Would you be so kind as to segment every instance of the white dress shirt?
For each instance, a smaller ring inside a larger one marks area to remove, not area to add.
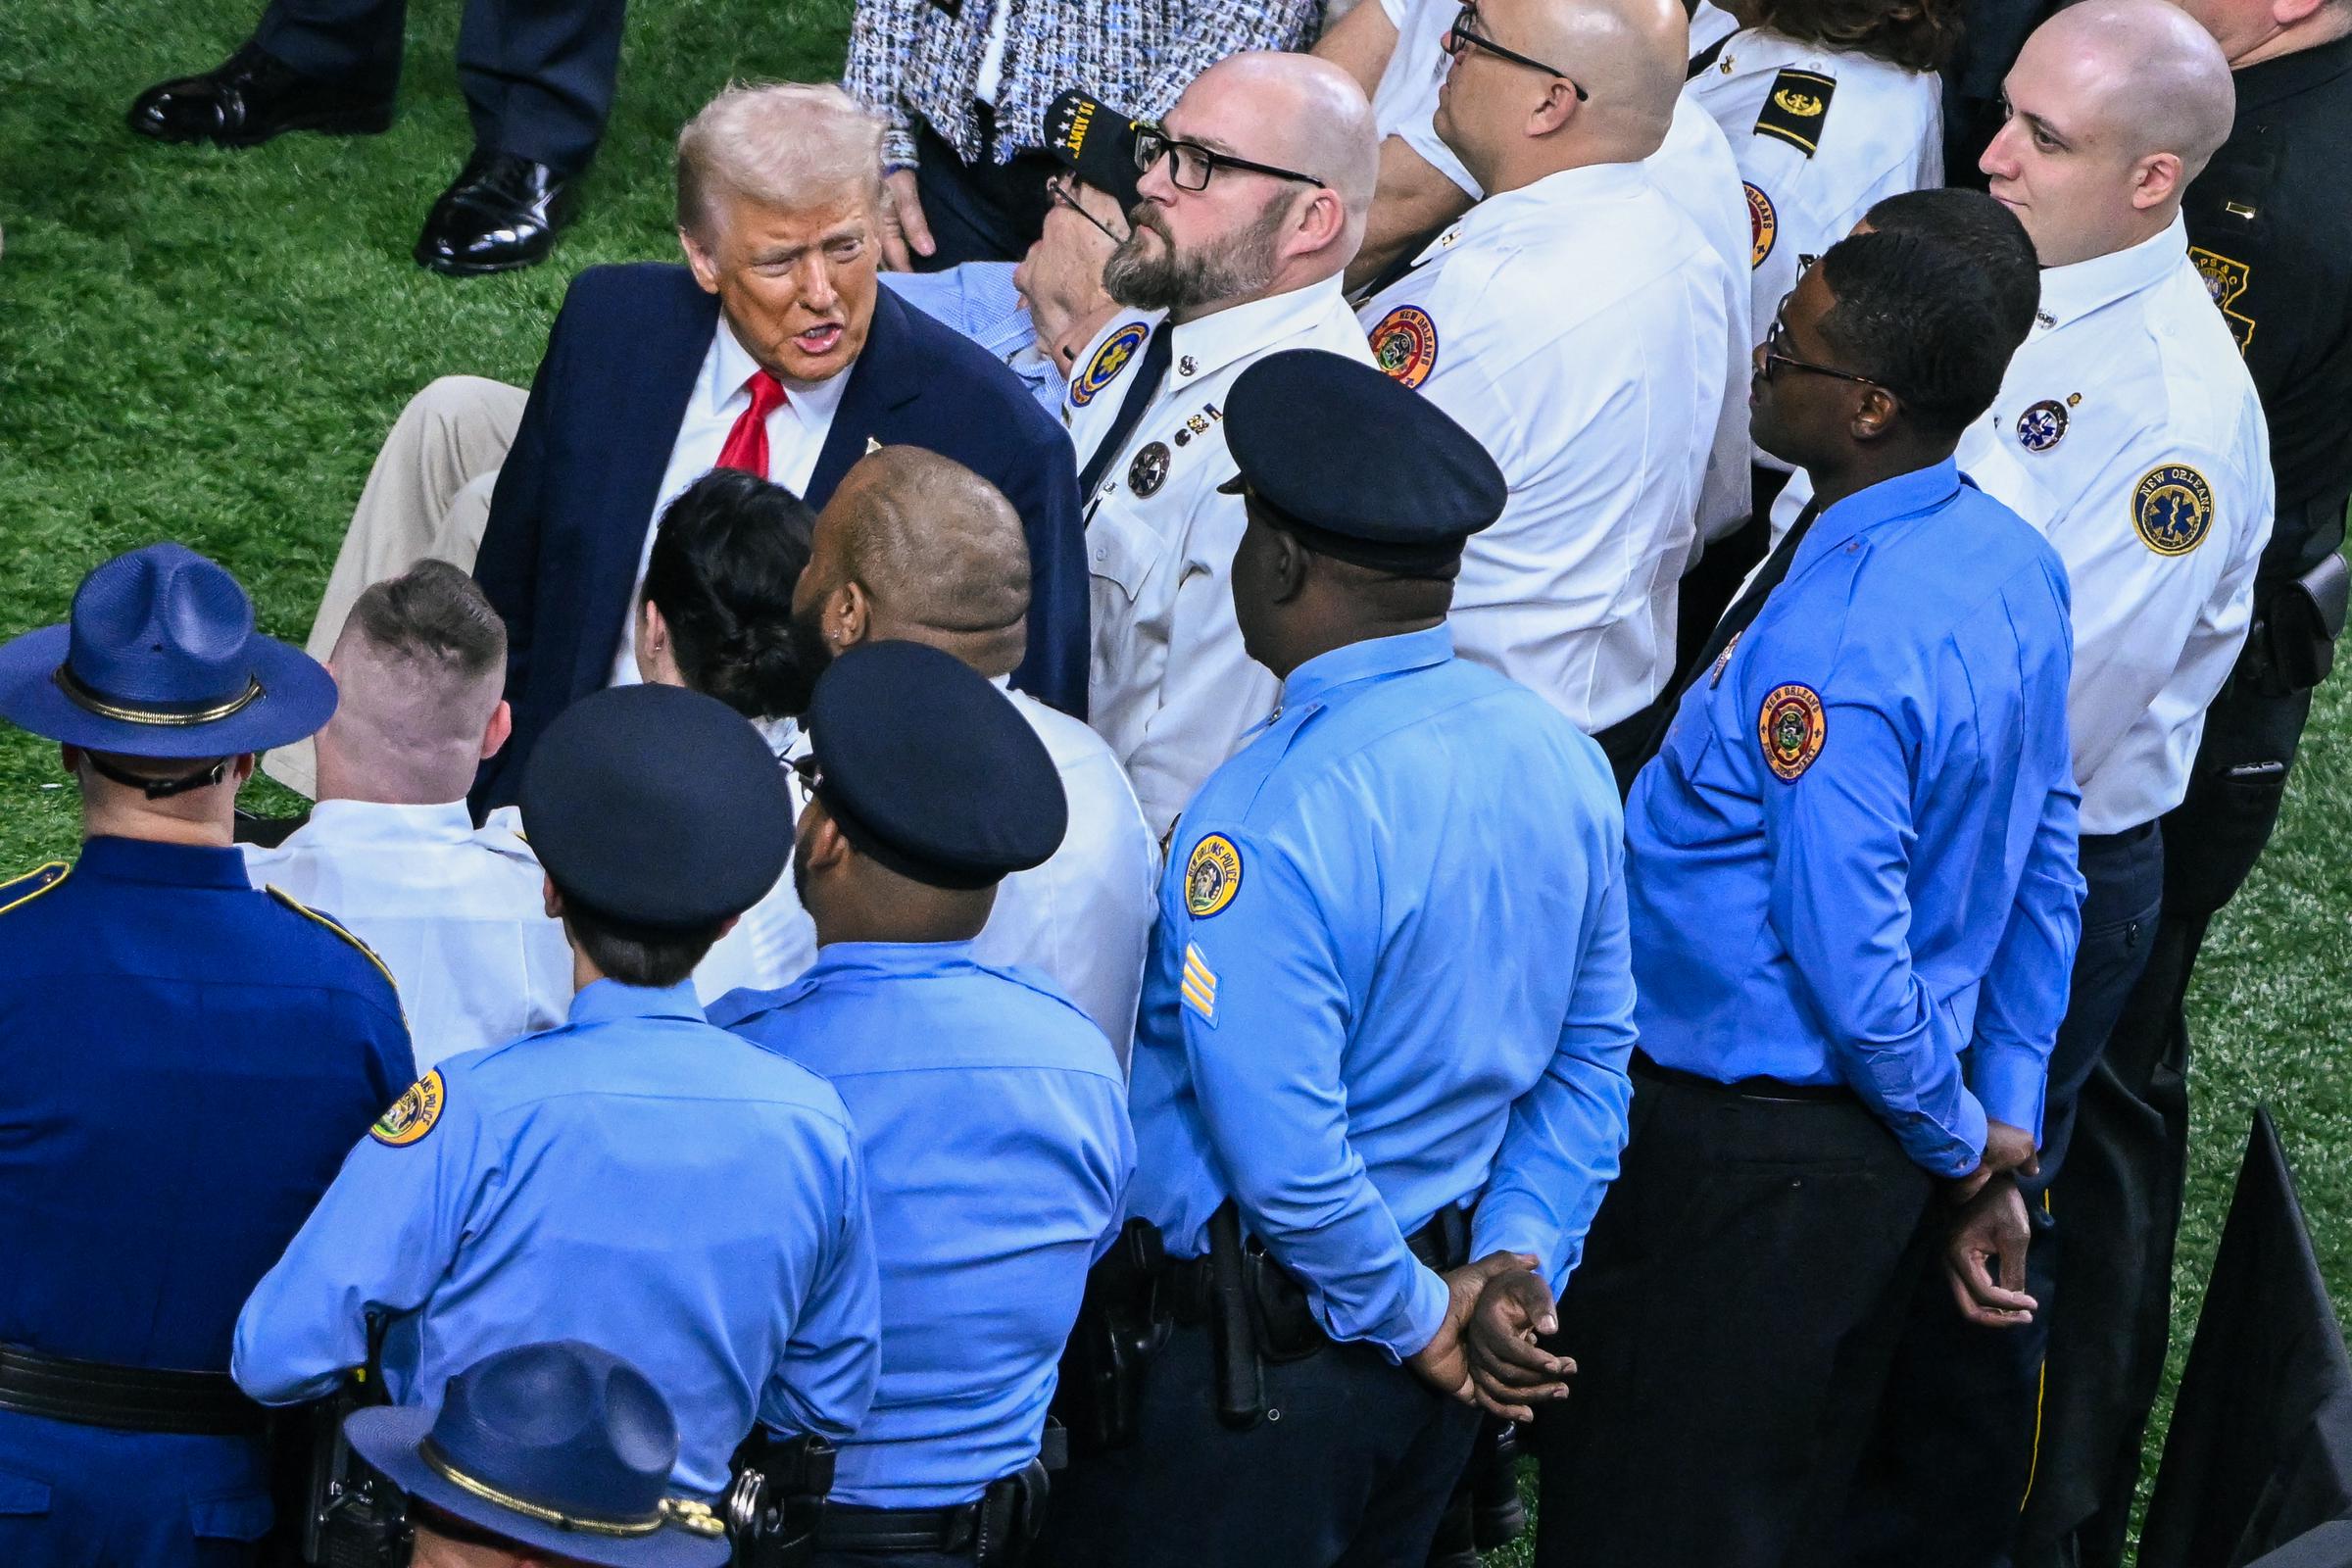
[[[2164,233],[2119,252],[2042,272],[2041,312],[2025,345],[2016,352],[1992,408],[1965,433],[1957,453],[1963,473],[2043,531],[2062,557],[2070,577],[2075,643],[2069,712],[2083,834],[2113,834],[2159,817],[2182,800],[2208,707],[2232,668],[2250,621],[2255,567],[2273,523],[2274,496],[2267,425],[2235,341],[2187,253],[2185,227],[2178,218]],[[1812,494],[1801,471],[1774,508],[1775,538],[1786,531]]]
[[[1093,643],[1089,696],[1090,720],[1127,772],[1155,838],[1164,836],[1200,782],[1236,750],[1241,736],[1275,706],[1276,678],[1245,654],[1229,592],[1231,562],[1246,522],[1242,499],[1217,492],[1237,472],[1223,432],[1223,403],[1239,373],[1256,359],[1281,350],[1315,347],[1368,363],[1369,351],[1336,278],[1228,309],[1173,327],[1171,358],[1159,389],[1091,495],[1086,496]],[[1156,313],[1120,311],[1079,357],[1064,413],[1082,469],[1109,429],[1147,350],[1141,338],[1123,360],[1098,362],[1130,327],[1159,328]]]
[[[572,957],[560,923],[545,916],[540,864],[509,821],[474,829],[465,802],[421,807],[322,799],[307,821],[276,848],[242,845],[251,877],[332,916],[374,951],[394,977],[408,1018],[419,1072],[456,1054],[505,1042],[564,1022],[572,998]]]
[[[1672,674],[1679,572],[1687,558],[1725,388],[1736,278],[1690,218],[1656,186],[1643,164],[1605,164],[1570,170],[1488,198],[1427,247],[1415,267],[1359,311],[1377,364],[1429,397],[1476,436],[1499,464],[1510,488],[1501,519],[1469,539],[1449,616],[1457,651],[1533,688],[1590,733],[1642,710]],[[1606,265],[1596,265],[1593,236],[1606,234]]]
[[[1396,40],[1371,100],[1377,132],[1384,138],[1395,134],[1474,200],[1484,193],[1452,150],[1436,133],[1433,122],[1438,93],[1451,62],[1443,42],[1461,9],[1460,0],[1380,0],[1396,33]]]
[[[662,514],[679,494],[713,467],[738,417],[752,405],[747,382],[760,368],[722,315],[688,402],[642,543],[635,584],[641,588]],[[847,368],[824,382],[781,379],[787,397],[764,420],[769,450],[768,479],[801,495],[807,491],[852,371]],[[624,616],[609,684],[617,686],[638,683],[634,651],[635,592],[633,588],[630,613]]]
[[[1690,49],[1693,59],[1709,47],[1739,30],[1740,23],[1731,13],[1707,0],[1698,0],[1690,17]]]
[[[1798,42],[1759,26],[1733,33],[1714,64],[1685,84],[1684,96],[1703,108],[1723,130],[1740,170],[1749,210],[1753,341],[1761,341],[1784,296],[1795,286],[1802,256],[1821,254],[1850,231],[1870,206],[1888,195],[1942,184],[1941,85],[1935,73],[1915,73],[1863,54]],[[1783,78],[1786,71],[1828,77],[1834,85],[1827,90]],[[1819,105],[1811,115],[1794,114],[1771,101],[1785,90],[1796,108]],[[1768,128],[1778,124],[1816,143],[1811,152]]]
[[[1060,847],[1044,864],[1003,879],[989,920],[974,942],[974,955],[983,963],[1027,965],[1045,973],[1099,1025],[1125,1064],[1131,1047],[1150,930],[1155,915],[1159,852],[1135,797],[1107,745],[1087,725],[1016,691],[1002,677],[994,681],[1044,742],[1059,773],[1067,804],[1069,824]],[[814,926],[802,906],[788,869],[768,895],[714,946],[695,974],[697,993],[707,1005],[738,987],[771,991],[789,984],[813,963],[817,950]],[[810,750],[807,737],[787,720],[767,732],[781,759],[798,758]]]
[[[1653,182],[1690,217],[1724,266],[1724,307],[1730,329],[1726,344],[1726,376],[1701,494],[1697,535],[1690,556],[1694,559],[1703,543],[1717,540],[1745,522],[1753,512],[1749,394],[1751,347],[1760,335],[1752,325],[1749,217],[1740,174],[1726,137],[1710,117],[1687,98],[1678,98],[1668,133],[1659,150],[1645,162]],[[1688,559],[1675,573],[1678,579],[1690,563]]]

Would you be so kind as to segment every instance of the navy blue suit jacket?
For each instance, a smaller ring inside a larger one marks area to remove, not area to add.
[[[574,278],[553,327],[513,447],[500,473],[474,575],[509,627],[513,740],[481,769],[472,798],[477,812],[513,801],[535,739],[571,701],[605,686],[632,602],[647,529],[690,396],[718,323],[718,305],[682,265],[637,264],[592,268]],[[1012,372],[969,341],[882,290],[804,500],[820,510],[870,441],[920,446],[959,462],[996,484],[1022,516],[1033,569],[1027,650],[1011,683],[1039,699],[1083,717],[1088,669],[1088,579],[1071,441]]]

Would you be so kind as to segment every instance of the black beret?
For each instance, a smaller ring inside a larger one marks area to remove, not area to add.
[[[1242,370],[1225,401],[1225,435],[1240,473],[1221,489],[1246,495],[1314,550],[1375,568],[1408,571],[1442,569],[1456,561],[1466,537],[1493,524],[1504,509],[1507,485],[1494,461],[1472,435],[1424,396],[1369,365],[1325,350],[1296,349],[1269,354]]]
[[[784,769],[758,731],[739,713],[711,697],[678,687],[633,684],[598,692],[575,703],[550,723],[526,764],[518,795],[524,829],[545,870],[566,898],[612,922],[660,931],[690,931],[710,927],[752,906],[774,886],[791,857],[794,810]]]
[[[1057,769],[1042,741],[1012,703],[982,676],[940,649],[903,641],[857,645],[832,662],[816,682],[807,720],[817,776],[815,795],[855,848],[892,870],[931,886],[967,890],[990,886],[1007,874],[1043,863],[1060,846],[1067,824],[1067,805]]]
[[[1136,164],[1136,120],[1108,108],[1084,90],[1070,89],[1056,96],[1046,117],[1047,144],[1054,156],[1082,181],[1116,197],[1123,211],[1131,211],[1140,202],[1140,172]]]

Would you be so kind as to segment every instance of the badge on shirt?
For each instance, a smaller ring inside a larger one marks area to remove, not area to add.
[[[1127,474],[1127,485],[1138,498],[1149,498],[1160,488],[1169,470],[1171,454],[1166,443],[1153,441],[1139,450],[1132,462]]]
[[[1751,232],[1751,270],[1759,267],[1771,254],[1777,239],[1777,213],[1768,195],[1752,182],[1743,182]]]
[[[1117,377],[1151,335],[1147,323],[1136,321],[1123,324],[1098,350],[1082,375],[1071,382],[1070,402],[1082,408]]]
[[[1820,754],[1826,740],[1826,712],[1817,692],[1799,682],[1777,686],[1764,700],[1759,718],[1758,730],[1764,756],[1771,772],[1784,781],[1792,782],[1807,770]]]
[[[2231,308],[2250,283],[2250,266],[2199,247],[2190,247],[2189,255],[2216,305],[2220,308],[2243,355],[2255,327],[2254,319]]]
[[[369,1129],[369,1138],[387,1147],[400,1148],[415,1144],[424,1138],[436,1123],[445,1103],[444,1082],[440,1070],[434,1069],[409,1088],[378,1119]]]
[[[1188,862],[1185,881],[1187,907],[1193,916],[1205,919],[1218,913],[1231,903],[1239,889],[1244,868],[1237,847],[1223,835],[1213,834],[1204,837],[1195,848]]]
[[[1438,336],[1432,318],[1418,307],[1406,305],[1392,310],[1374,327],[1369,335],[1369,345],[1376,367],[1408,388],[1419,388],[1434,368],[1438,352]]]
[[[2180,463],[2156,466],[2140,478],[2133,492],[2133,524],[2143,544],[2160,556],[2177,557],[2192,552],[2209,533],[2213,513],[2213,500],[2208,482],[2197,468]]]
[[[1800,149],[1809,159],[1817,151],[1819,134],[1836,88],[1835,78],[1819,73],[1787,67],[1778,73],[1753,127],[1753,134],[1775,137]]]
[[[2032,405],[2020,415],[2016,427],[2017,440],[2030,452],[2045,452],[2058,445],[2068,430],[2069,418],[2067,405],[2055,399],[2045,399]]]
[[[1184,958],[1184,971],[1180,989],[1182,1000],[1206,1021],[1214,1023],[1217,977],[1207,964],[1198,945],[1188,943]]]

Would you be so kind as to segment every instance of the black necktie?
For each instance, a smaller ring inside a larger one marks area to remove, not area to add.
[[[1110,428],[1085,464],[1078,479],[1082,502],[1091,496],[1102,473],[1132,434],[1165,375],[1171,359],[1172,325],[1163,319],[1152,331],[1136,375],[1131,382]]]
[[[1710,677],[1710,672],[1734,642],[1754,622],[1770,593],[1786,578],[1798,548],[1819,513],[1818,503],[1808,502],[1746,588],[1725,613],[1702,648],[1700,657],[1689,666],[1682,684],[1662,707],[1642,755],[1643,759],[1654,757],[1662,747],[1683,698],[1693,684]]]

